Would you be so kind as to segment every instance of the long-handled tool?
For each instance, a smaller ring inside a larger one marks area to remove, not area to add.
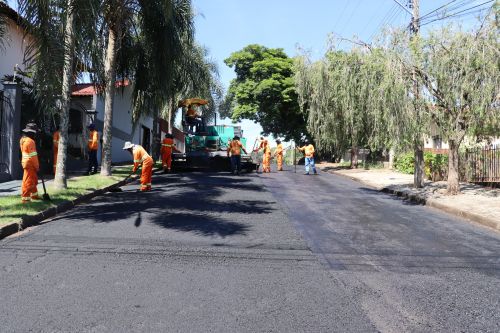
[[[44,179],[42,174],[40,172],[40,179],[41,179],[44,192],[44,193],[42,197],[43,200],[46,201],[51,201],[49,194],[47,193],[45,184]]]
[[[122,188],[117,186],[115,187],[113,187],[109,189],[109,192],[123,192]],[[123,179],[123,183],[124,182],[126,183],[130,177],[135,173],[133,172],[130,173],[130,174]]]
[[[296,173],[296,149],[295,140],[293,146],[294,146],[293,151],[294,169],[294,173]]]

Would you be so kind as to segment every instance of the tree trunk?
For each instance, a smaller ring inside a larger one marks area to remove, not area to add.
[[[153,115],[153,137],[152,152],[152,156],[155,161],[159,159],[160,151],[161,133],[161,129],[160,124],[158,120],[158,112],[154,110]]]
[[[102,156],[101,175],[106,176],[111,176],[112,154],[112,144],[113,106],[115,90],[116,70],[116,62],[117,40],[119,37],[119,32],[114,29],[109,29],[108,40],[108,44],[106,53],[105,70],[105,78],[106,82],[105,91],[105,104],[104,119],[102,151]]]
[[[461,131],[449,140],[449,145],[448,168],[447,193],[447,194],[452,195],[456,195],[460,193],[459,174],[459,148],[462,141],[465,135],[465,131]]]
[[[395,152],[394,148],[390,148],[389,153],[389,169],[391,169],[392,170],[394,166],[394,162]]]
[[[351,149],[351,163],[350,168],[353,169],[357,168],[358,166],[358,148],[357,146],[353,146]]]
[[[75,45],[74,34],[74,11],[73,0],[67,0],[68,9],[66,15],[66,22],[64,38],[65,52],[64,58],[63,79],[61,97],[60,130],[60,136],[57,159],[56,172],[54,182],[55,189],[67,189],[67,184],[66,165],[68,144],[69,140],[68,136],[69,114],[71,94],[71,90],[73,83],[73,77],[72,73],[73,69],[74,45]]]
[[[420,138],[416,138],[414,142],[414,185],[416,188],[420,188],[424,187],[424,180],[425,170],[423,142]]]

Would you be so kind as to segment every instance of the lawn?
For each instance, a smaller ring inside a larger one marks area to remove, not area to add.
[[[19,219],[24,215],[33,215],[39,212],[56,205],[65,201],[73,200],[82,195],[113,184],[125,178],[131,172],[131,166],[121,166],[117,167],[113,167],[113,176],[109,177],[103,177],[98,174],[89,176],[81,176],[68,179],[68,188],[65,190],[56,190],[48,186],[47,191],[52,201],[45,201],[39,200],[33,201],[28,204],[21,204],[20,195],[0,197],[0,226],[13,222]],[[43,193],[43,187],[39,183],[38,188],[40,198]]]

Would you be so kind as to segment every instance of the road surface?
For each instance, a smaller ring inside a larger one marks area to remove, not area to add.
[[[500,332],[500,234],[423,206],[414,205],[388,195],[379,193],[347,179],[324,173],[319,176],[307,176],[286,171],[281,173],[236,176],[220,173],[189,173],[154,176],[152,193],[136,193],[137,184],[126,186],[122,193],[109,193],[35,228],[0,242],[0,332],[388,332]]]

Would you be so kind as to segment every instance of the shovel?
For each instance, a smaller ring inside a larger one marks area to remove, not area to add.
[[[109,192],[122,192],[124,191],[120,188],[122,187],[114,187],[110,189],[109,188]],[[127,177],[125,177],[123,181],[126,183],[127,181],[134,173],[130,173]]]
[[[44,179],[41,173],[40,176],[41,179],[44,192],[44,193],[42,197],[43,200],[46,201],[51,201],[49,194],[47,193],[45,184]]]

